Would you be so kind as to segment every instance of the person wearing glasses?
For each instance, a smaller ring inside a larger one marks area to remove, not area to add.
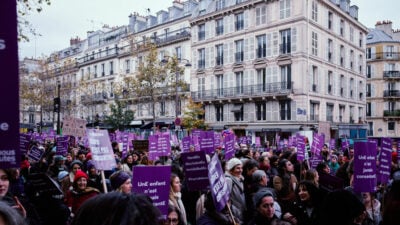
[[[172,206],[169,206],[168,209],[168,213],[167,217],[164,221],[164,224],[167,225],[183,225],[179,211],[176,207]]]

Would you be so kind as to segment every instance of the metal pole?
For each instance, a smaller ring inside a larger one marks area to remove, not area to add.
[[[61,131],[60,118],[61,104],[60,93],[60,89],[61,85],[62,84],[58,83],[57,88],[57,96],[59,100],[59,107],[57,113],[57,134],[60,135],[61,135]]]
[[[177,66],[176,71],[176,77],[175,92],[175,119],[178,118],[179,113],[178,112],[179,107],[178,102],[179,104],[178,88],[178,81],[179,73],[178,69],[179,69]]]

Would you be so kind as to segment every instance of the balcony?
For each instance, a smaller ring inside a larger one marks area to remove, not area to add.
[[[400,117],[400,110],[384,110],[384,117]]]
[[[400,77],[400,71],[384,71],[383,74],[383,78],[391,79],[395,78],[393,79],[399,79]]]
[[[82,95],[81,98],[81,104],[92,104],[105,103],[108,97],[108,96],[107,92],[99,92],[94,94]]]
[[[175,43],[185,40],[189,40],[191,36],[190,26],[185,28],[183,28],[165,33],[155,36],[154,35],[150,37],[150,43],[154,44],[158,47],[162,47],[163,46]],[[148,49],[148,46],[146,46],[146,40],[142,40],[135,43],[133,45],[131,52],[138,51],[144,51]]]
[[[400,58],[400,53],[398,52],[379,52],[381,53],[368,54],[366,55],[367,59],[367,61],[374,60],[399,60]]]
[[[77,59],[77,62],[78,66],[81,66],[93,63],[98,61],[116,57],[117,56],[119,52],[119,48],[117,47],[115,47],[113,48],[97,52],[93,54],[87,55],[83,57]]]
[[[292,83],[282,82],[277,82],[273,83],[255,85],[241,86],[237,87],[221,88],[202,91],[194,92],[191,93],[192,98],[194,101],[217,100],[231,99],[238,98],[243,98],[247,97],[250,98],[265,97],[288,96],[292,91]]]
[[[400,91],[398,90],[385,90],[383,94],[383,97],[386,98],[400,98]]]

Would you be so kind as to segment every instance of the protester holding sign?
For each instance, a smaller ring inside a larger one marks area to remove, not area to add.
[[[243,168],[241,159],[236,158],[232,158],[227,162],[226,167],[225,178],[228,188],[229,191],[230,189],[230,198],[229,198],[232,203],[232,205],[239,209],[239,214],[234,216],[239,218],[242,222],[243,221],[246,210],[246,203],[244,191],[244,179],[242,175]]]

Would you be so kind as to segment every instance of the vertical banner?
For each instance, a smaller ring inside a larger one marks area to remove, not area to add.
[[[87,129],[87,133],[89,145],[92,154],[92,158],[94,162],[96,169],[101,170],[111,170],[116,167],[116,163],[112,147],[111,148],[111,143],[109,139],[108,131],[106,130]]]
[[[303,136],[298,133],[297,133],[296,137],[297,147],[296,145],[297,149],[297,160],[300,161],[304,161],[306,157],[305,156],[305,140],[304,136]]]
[[[150,197],[153,201],[153,205],[157,207],[161,212],[165,219],[168,213],[168,203],[170,187],[171,166],[137,166],[133,168],[132,187],[132,191],[136,193],[141,193],[146,195]]]
[[[211,193],[213,198],[214,204],[217,210],[220,211],[225,207],[229,199],[230,191],[226,182],[225,179],[224,173],[221,166],[220,162],[218,158],[218,154],[214,154],[208,166],[208,177],[209,175]]]
[[[354,150],[355,154],[354,159],[354,190],[356,193],[367,192],[372,192],[376,191],[376,184],[377,180],[376,169],[376,157],[377,147],[376,143],[368,142],[362,142],[358,141],[354,143]]]
[[[379,161],[378,181],[381,183],[386,183],[389,181],[391,168],[392,144],[392,139],[390,138],[382,138],[381,141],[381,145]]]
[[[185,177],[189,191],[199,191],[206,190],[209,186],[208,171],[208,167],[205,152],[201,151],[196,152],[187,152],[181,154],[181,158],[183,163],[183,170],[185,174]]]
[[[2,78],[0,84],[0,104],[2,108],[0,115],[0,168],[6,168],[19,167],[21,157],[20,152],[19,127],[19,91],[18,58],[17,35],[17,20],[16,1],[2,1],[0,9],[0,62]]]

